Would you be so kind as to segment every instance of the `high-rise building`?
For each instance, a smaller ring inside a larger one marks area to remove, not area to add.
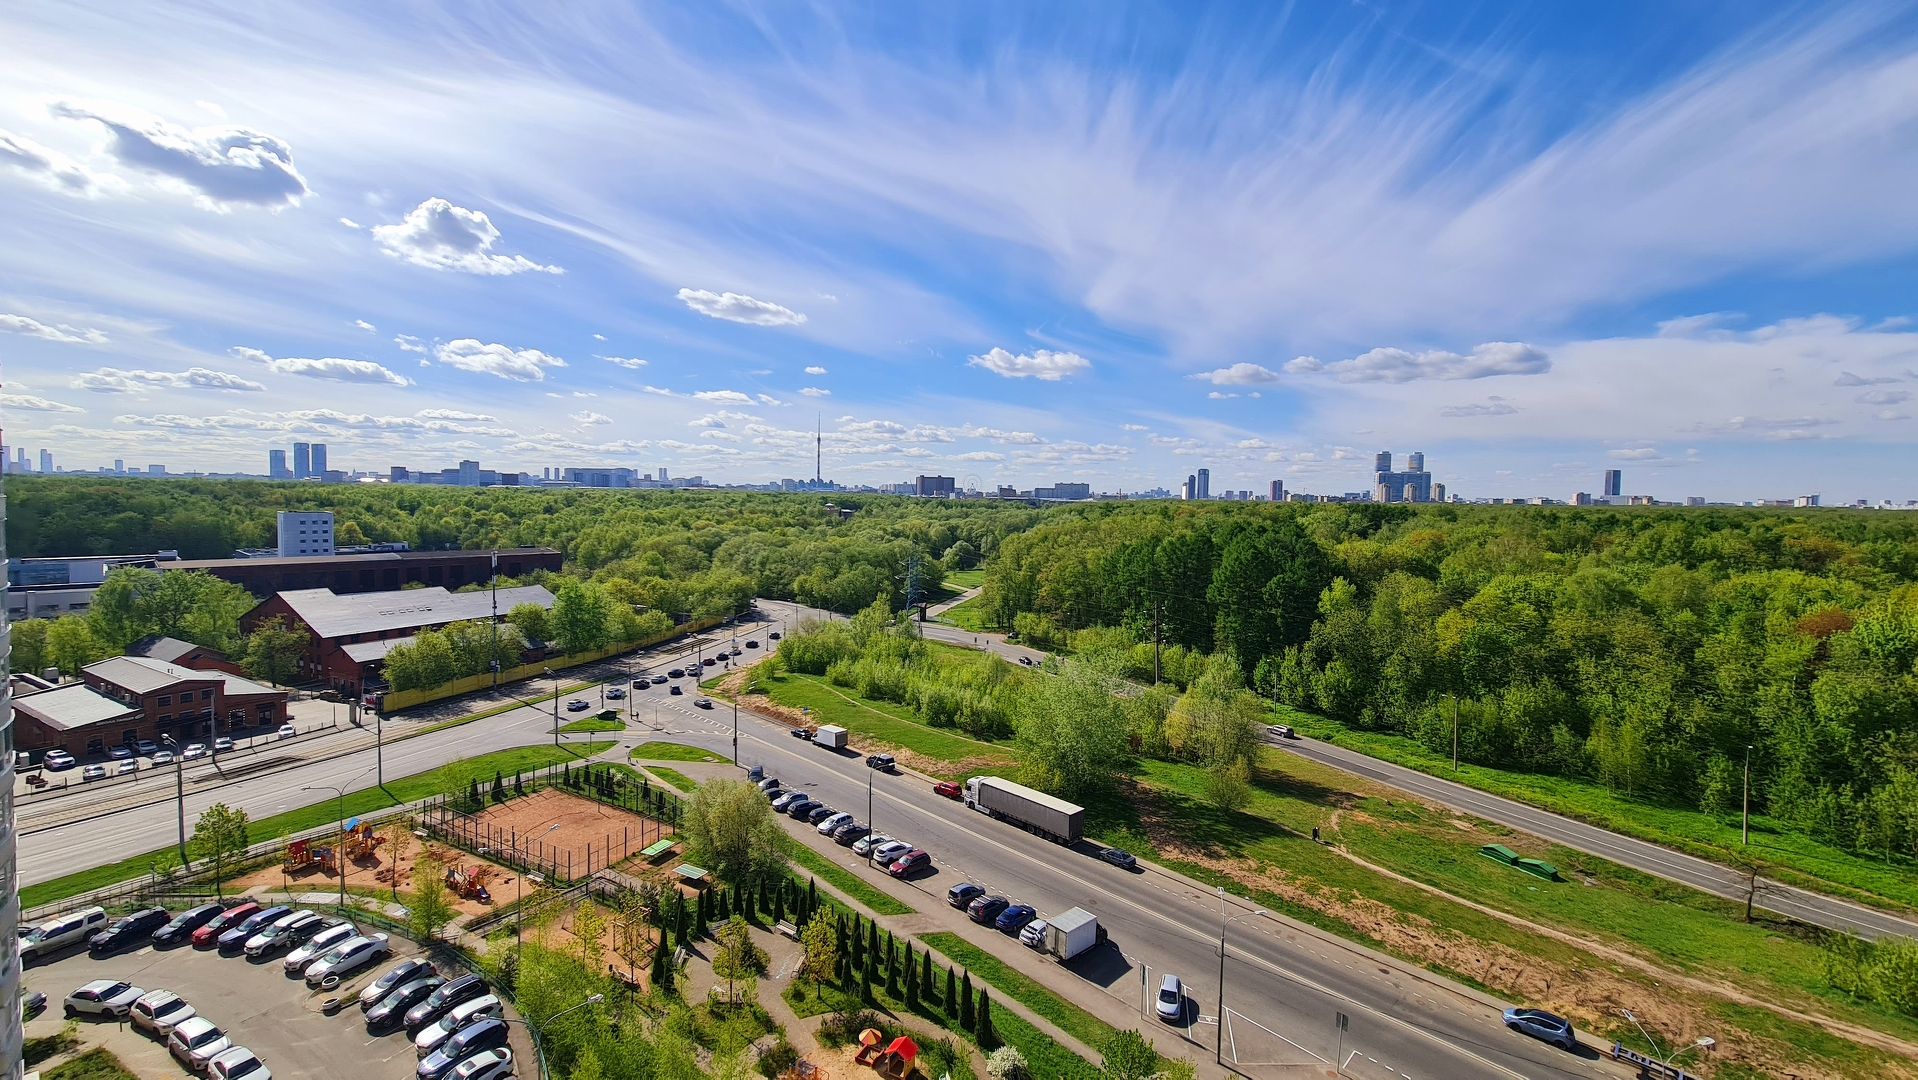
[[[310,476],[317,478],[324,479],[328,470],[327,463],[327,448],[325,443],[315,443],[311,445]]]
[[[657,478],[659,482],[664,483],[669,480],[668,467],[659,467],[657,471]]]
[[[310,454],[310,445],[303,442],[295,442],[293,446],[293,463],[292,470],[294,479],[307,479],[312,473]]]
[[[1386,472],[1388,473],[1392,471],[1392,453],[1389,451],[1381,451],[1375,455],[1375,472]]]
[[[1407,456],[1406,472],[1420,472],[1424,471],[1424,461],[1422,452],[1415,452]]]
[[[277,513],[278,536],[278,555],[283,558],[306,556],[330,556],[335,554],[334,529],[334,515],[330,512],[311,512],[281,511]]]
[[[1285,489],[1281,480],[1272,480],[1270,484],[1269,500],[1276,503],[1285,501]]]
[[[1196,475],[1189,474],[1185,481],[1181,484],[1180,497],[1183,500],[1189,501],[1193,499],[1196,488]]]
[[[1604,472],[1601,496],[1606,498],[1619,497],[1622,493],[1622,470],[1612,469]]]
[[[921,497],[951,497],[955,490],[955,482],[953,477],[920,475],[915,478],[915,494]]]
[[[23,1034],[21,1003],[21,964],[19,958],[17,928],[21,911],[18,894],[14,801],[10,793],[15,789],[13,715],[9,694],[10,676],[10,634],[5,593],[6,583],[0,580],[0,746],[7,751],[0,756],[0,789],[10,794],[0,804],[0,874],[5,874],[0,883],[0,1067],[9,1079],[23,1076]],[[0,564],[5,562],[4,526],[5,520],[4,490],[0,488]]]
[[[1431,490],[1432,496],[1432,501],[1442,503],[1446,502],[1446,489],[1444,483],[1434,483]]]
[[[39,472],[46,474],[50,474],[54,471],[53,456],[50,450],[42,449],[38,453],[39,463]]]
[[[125,470],[124,459],[115,459],[113,468],[116,474],[125,474]]]
[[[1430,502],[1433,497],[1431,474],[1425,470],[1422,451],[1408,455],[1406,470],[1392,471],[1392,453],[1386,450],[1375,456],[1375,483],[1373,499],[1379,502]]]
[[[276,480],[291,479],[291,473],[287,466],[287,455],[285,449],[271,449],[269,453],[269,478]]]
[[[1209,469],[1201,468],[1196,471],[1196,485],[1193,497],[1200,500],[1210,499],[1209,484]]]

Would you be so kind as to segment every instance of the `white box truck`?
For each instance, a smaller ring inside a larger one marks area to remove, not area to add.
[[[965,802],[970,807],[1002,821],[1007,821],[1059,843],[1070,844],[1082,839],[1083,808],[1052,796],[1001,778],[985,776],[967,779],[965,787]]]
[[[1106,934],[1092,913],[1076,907],[1046,921],[1046,950],[1062,960],[1069,960],[1106,940]]]
[[[836,750],[846,749],[848,733],[845,728],[835,725],[825,725],[817,729],[812,740],[815,744]]]

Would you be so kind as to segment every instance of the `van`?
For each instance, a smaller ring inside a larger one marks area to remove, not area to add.
[[[42,959],[68,946],[85,940],[107,928],[108,918],[104,908],[96,906],[70,913],[44,923],[28,932],[20,941],[21,962]]]

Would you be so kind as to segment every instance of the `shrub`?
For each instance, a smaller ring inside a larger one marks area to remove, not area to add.
[[[1019,1050],[1011,1046],[1003,1046],[988,1055],[986,1065],[988,1076],[993,1080],[1029,1080],[1030,1074],[1027,1060]]]

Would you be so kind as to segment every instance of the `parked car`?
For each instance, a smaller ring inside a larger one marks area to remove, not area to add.
[[[207,1072],[209,1080],[271,1080],[271,1072],[251,1050],[244,1047],[231,1046],[208,1061]]]
[[[71,1018],[83,1015],[93,1015],[119,1019],[128,1016],[134,1004],[148,992],[125,982],[113,980],[95,980],[76,989],[66,997],[64,1005],[65,1016]]]
[[[855,821],[840,826],[830,836],[839,846],[850,846],[870,832],[869,826]]]
[[[277,738],[284,739],[295,737],[297,732],[293,725],[289,724],[282,724],[277,731]]]
[[[137,756],[150,757],[157,752],[159,748],[156,743],[150,740],[142,739],[136,741],[134,745]]]
[[[789,804],[785,811],[789,816],[795,819],[805,819],[815,808],[825,805],[808,797]]]
[[[451,1075],[456,1066],[481,1052],[505,1047],[508,1041],[508,1025],[500,1018],[487,1018],[472,1024],[454,1034],[437,1049],[419,1061],[416,1071],[419,1080],[442,1080]]]
[[[945,781],[935,785],[933,791],[939,795],[954,800],[961,800],[963,796],[963,790],[957,782]]]
[[[453,1080],[506,1080],[512,1076],[513,1056],[509,1048],[502,1046],[478,1054],[460,1063],[451,1074]]]
[[[323,918],[316,912],[308,910],[299,910],[284,916],[263,927],[244,942],[243,949],[247,956],[255,958],[266,956],[282,948],[289,948],[318,930]]]
[[[769,791],[780,787],[780,782],[778,778],[774,777],[767,777],[757,782],[757,787],[762,791]]]
[[[876,849],[885,845],[897,842],[893,837],[883,834],[872,834],[854,843],[853,848],[854,853],[863,856],[869,856]]]
[[[1182,982],[1178,976],[1166,973],[1162,978],[1156,1001],[1156,1013],[1162,1021],[1179,1023],[1184,1017],[1185,1003]]]
[[[669,678],[674,679],[679,679],[685,677],[686,673],[684,669],[680,668],[671,668],[667,673]]]
[[[419,958],[408,958],[395,965],[361,991],[359,998],[360,1006],[363,1012],[368,1011],[396,987],[413,980],[434,973],[434,967],[430,962]]]
[[[486,994],[487,988],[483,978],[474,974],[469,974],[444,984],[411,1008],[405,1015],[406,1028],[415,1030],[438,1019],[457,1005]]]
[[[818,822],[816,830],[822,836],[830,836],[841,827],[852,823],[854,819],[850,813],[836,812]]]
[[[590,704],[586,699],[576,698],[567,702],[566,708],[568,712],[576,712],[585,711],[591,708]]]
[[[1578,1044],[1575,1032],[1569,1020],[1547,1011],[1533,1008],[1514,1007],[1504,1010],[1503,1017],[1505,1024],[1513,1030],[1554,1044],[1567,1051],[1575,1050]]]
[[[139,767],[137,760],[126,760],[118,763],[114,771],[116,775],[127,775],[136,773]]]
[[[212,751],[216,754],[233,750],[235,745],[233,741],[230,737],[223,736],[214,738],[212,746]]]
[[[161,989],[149,992],[136,1000],[130,1011],[129,1016],[134,1026],[164,1040],[176,1025],[197,1014],[193,1007],[173,991]]]
[[[1016,933],[1036,917],[1036,910],[1028,904],[1013,904],[1004,910],[994,921],[994,928],[1003,933]]]
[[[1101,851],[1099,856],[1102,860],[1124,869],[1131,870],[1137,869],[1137,858],[1130,853],[1115,847],[1106,847]]]
[[[228,1036],[204,1016],[194,1016],[177,1025],[169,1036],[168,1047],[173,1056],[192,1072],[203,1072],[211,1059],[230,1048],[232,1044]]]
[[[163,908],[156,907],[142,910],[121,918],[106,929],[91,936],[88,943],[89,953],[96,958],[110,955],[124,948],[150,939],[154,932],[168,924],[171,915]]]
[[[420,1029],[414,1037],[416,1055],[422,1058],[428,1056],[456,1032],[481,1019],[500,1016],[503,1008],[501,1000],[498,996],[488,993],[459,1003],[443,1014]]]
[[[247,902],[223,911],[207,921],[191,933],[190,940],[195,947],[206,947],[216,943],[222,933],[263,909],[258,903]]]
[[[1292,739],[1297,737],[1293,728],[1287,725],[1268,725],[1268,729],[1269,733],[1279,738],[1286,739]]]
[[[365,1025],[371,1031],[400,1026],[410,1010],[447,985],[447,980],[435,974],[425,974],[394,988],[366,1012]]]
[[[237,924],[221,932],[217,939],[218,950],[223,954],[241,951],[248,939],[282,917],[292,913],[293,909],[285,905],[277,905],[256,912]]]
[[[813,739],[814,735],[813,730],[802,727],[797,727],[792,729],[789,733],[792,737],[800,739],[809,740]]]
[[[191,908],[177,915],[163,927],[153,933],[152,940],[156,946],[173,945],[187,941],[195,931],[226,910],[222,904],[210,903]]]
[[[980,925],[991,925],[1001,912],[1011,905],[1009,900],[999,896],[988,895],[975,898],[967,908],[968,917],[974,922]]]
[[[307,967],[341,943],[355,937],[359,931],[352,923],[343,921],[316,934],[304,944],[294,949],[283,961],[283,971],[290,976],[304,974]]]
[[[191,761],[207,756],[208,750],[206,744],[195,742],[187,745],[181,755],[182,761]]]
[[[904,841],[894,839],[882,844],[876,845],[870,850],[870,854],[873,859],[883,865],[888,865],[897,858],[912,850],[912,845]]]
[[[157,750],[150,758],[152,767],[157,767],[167,765],[174,764],[174,755],[170,750]]]
[[[766,789],[763,793],[769,800],[776,800],[787,794],[782,788],[775,787],[770,789]]]
[[[777,812],[783,812],[793,804],[806,798],[804,791],[787,791],[774,798],[770,807]]]
[[[712,700],[703,696],[695,700],[694,705],[699,708],[707,710],[711,710],[714,706]]]
[[[896,878],[905,878],[932,867],[932,859],[930,853],[922,849],[914,849],[900,857],[887,868],[890,875]]]
[[[1044,920],[1034,919],[1026,924],[1025,928],[1019,932],[1019,939],[1022,944],[1034,948],[1045,948],[1045,933],[1047,924]]]
[[[947,901],[950,906],[963,910],[967,908],[972,901],[985,894],[985,890],[982,886],[969,882],[962,882],[951,887],[947,894]]]
[[[19,951],[22,963],[43,959],[71,945],[86,940],[106,927],[108,919],[105,909],[98,907],[90,907],[55,918],[32,928],[19,940]]]
[[[43,768],[48,771],[63,771],[73,768],[77,763],[76,759],[67,751],[57,750],[50,750],[43,756],[42,763]]]
[[[865,762],[868,768],[891,772],[895,770],[895,761],[892,755],[884,753],[877,753],[866,756]]]
[[[623,688],[617,687],[611,687],[606,690],[605,695],[608,700],[623,700],[626,696],[626,692]]]
[[[108,755],[112,760],[121,761],[128,760],[133,757],[133,751],[131,747],[124,745],[118,745],[108,749]]]
[[[1018,663],[1027,666],[1031,666],[1033,662],[1030,658],[1021,655],[1018,659]]]
[[[28,990],[23,992],[21,999],[23,1019],[30,1020],[46,1009],[48,1001],[47,997],[43,992],[36,990]]]
[[[82,783],[106,779],[109,774],[105,766],[101,764],[89,764],[82,769]]]
[[[679,696],[683,696],[683,690],[678,684],[674,684],[668,687],[669,695]]]
[[[808,813],[805,818],[809,824],[816,825],[839,812],[827,805],[821,805]]]
[[[374,963],[391,952],[385,933],[369,936],[358,936],[345,940],[305,968],[305,980],[310,987],[317,987],[329,976],[343,976],[369,964]]]

